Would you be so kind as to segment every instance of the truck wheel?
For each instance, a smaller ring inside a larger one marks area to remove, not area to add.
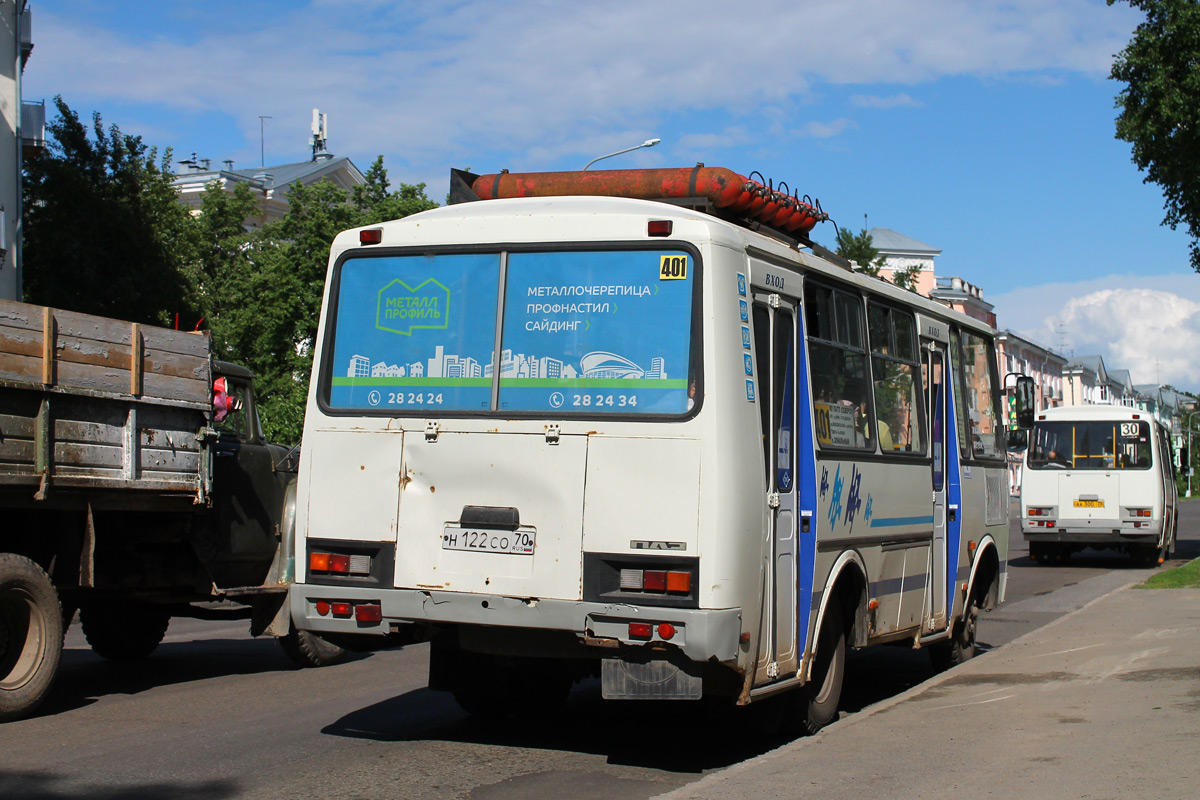
[[[42,702],[55,677],[61,656],[63,639],[62,614],[57,594],[48,576],[34,561],[22,556],[6,553],[0,555],[0,721],[9,721],[27,716]]]
[[[167,610],[150,604],[124,600],[102,600],[85,603],[80,610],[80,623],[86,639],[95,653],[107,659],[117,661],[133,661],[143,659],[156,649],[164,637],[171,618]]]
[[[295,664],[303,668],[311,668],[335,665],[344,661],[347,655],[347,650],[329,642],[312,632],[299,630],[291,625],[288,634],[277,639],[285,653]]]
[[[930,659],[935,670],[941,672],[963,663],[974,657],[976,650],[977,623],[979,611],[977,604],[972,598],[965,620],[955,622],[954,630],[950,640],[936,643],[929,648]]]
[[[800,733],[811,735],[837,719],[844,674],[846,652],[846,633],[839,604],[835,598],[830,601],[817,639],[814,664],[810,681],[794,693],[797,706],[794,717]]]

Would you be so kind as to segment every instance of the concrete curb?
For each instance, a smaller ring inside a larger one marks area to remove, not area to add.
[[[1129,582],[1093,598],[1079,608],[1069,612],[1025,634],[959,666],[935,676],[892,697],[874,704],[858,712],[846,716],[812,736],[800,738],[761,755],[702,777],[698,780],[659,795],[655,795],[649,800],[694,800],[698,791],[702,797],[704,790],[714,787],[749,770],[756,770],[779,759],[796,748],[819,745],[827,732],[835,729],[839,731],[922,694],[963,673],[975,671],[974,665],[988,663],[986,656],[1041,636],[1109,597],[1144,582],[1145,578]]]

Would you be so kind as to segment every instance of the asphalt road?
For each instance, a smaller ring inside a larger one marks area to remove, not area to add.
[[[144,663],[115,664],[92,655],[76,625],[68,633],[61,675],[53,695],[37,717],[0,726],[0,797],[34,800],[171,797],[175,800],[318,797],[507,800],[568,796],[575,800],[648,798],[758,754],[780,743],[756,734],[760,718],[702,704],[603,703],[594,682],[577,687],[564,711],[539,726],[482,722],[464,715],[448,695],[426,690],[427,647],[419,646],[355,657],[346,664],[320,670],[295,670],[274,641],[247,637],[244,624],[175,620],[162,646]],[[1089,550],[1060,565],[1040,566],[1029,561],[1019,534],[1013,535],[1007,603],[980,619],[981,655],[1129,581],[1134,569],[1129,558]],[[843,710],[849,714],[929,678],[933,674],[924,652],[879,647],[850,658]],[[1178,560],[1200,557],[1200,503],[1185,503]]]

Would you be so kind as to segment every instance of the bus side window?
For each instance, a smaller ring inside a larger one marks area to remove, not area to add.
[[[875,449],[876,424],[871,417],[871,388],[864,337],[863,305],[860,297],[850,292],[808,283],[805,290],[805,320],[814,390],[814,410],[817,420],[817,437],[820,448]]]

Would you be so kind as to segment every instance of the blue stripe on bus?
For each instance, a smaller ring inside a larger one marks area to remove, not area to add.
[[[923,589],[927,585],[928,577],[925,573],[878,580],[871,583],[870,588],[872,597],[877,598],[885,596],[896,595]]]
[[[946,500],[948,509],[956,509],[957,513],[952,516],[947,512],[946,535],[946,566],[947,577],[946,594],[947,603],[946,608],[949,618],[953,619],[956,581],[959,559],[963,510],[961,499],[960,450],[956,408],[959,401],[957,394],[958,387],[954,379],[955,371],[948,362],[943,370],[943,379],[946,384],[945,426],[946,468]],[[958,357],[957,353],[951,355],[948,351],[947,360]]]
[[[923,524],[932,525],[934,518],[932,514],[927,516],[909,517],[883,518],[873,517],[870,523],[870,527],[891,527]]]
[[[797,482],[799,518],[796,522],[799,550],[796,557],[798,590],[797,613],[797,654],[806,653],[811,612],[814,601],[814,586],[817,528],[818,479],[812,401],[809,382],[806,329],[803,305],[798,304],[796,311],[798,317],[796,403],[799,413],[796,447],[797,467],[799,474]],[[802,530],[806,513],[809,524],[808,533]]]

